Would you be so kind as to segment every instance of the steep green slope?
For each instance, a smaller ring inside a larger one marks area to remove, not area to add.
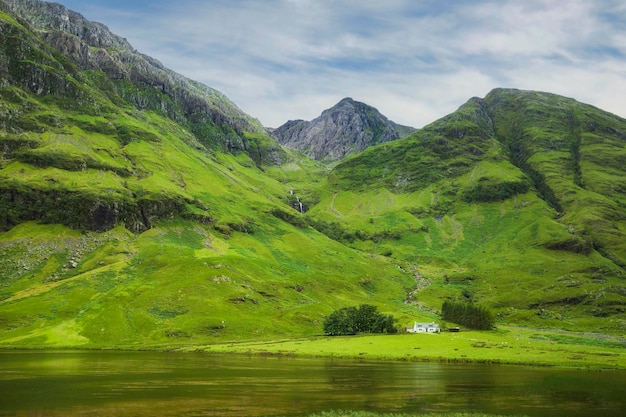
[[[154,220],[180,215],[212,222],[217,214],[210,213],[208,206],[218,204],[210,200],[200,202],[198,195],[204,193],[208,183],[213,183],[214,195],[220,200],[232,181],[214,152],[229,151],[250,166],[266,165],[287,157],[277,144],[251,124],[237,122],[244,116],[232,116],[238,111],[216,92],[206,96],[195,95],[189,88],[178,87],[188,98],[178,100],[149,84],[155,80],[113,79],[106,75],[106,70],[83,69],[68,56],[61,54],[41,39],[51,33],[73,36],[64,32],[38,32],[18,17],[0,13],[2,62],[6,63],[0,70],[2,82],[0,89],[0,147],[2,158],[0,170],[0,230],[28,220],[40,220],[94,230],[106,230],[120,222],[133,231],[147,230]],[[195,102],[196,109],[177,118],[175,109],[181,110]],[[211,100],[216,97],[223,102],[221,107]],[[20,6],[41,2],[18,2]],[[269,154],[280,154],[277,160]],[[250,191],[252,199],[258,194]],[[126,88],[120,92],[119,85]]]
[[[587,105],[551,94],[500,90],[496,90],[485,98],[494,122],[498,139],[508,149],[511,161],[531,179],[540,196],[562,216],[560,222],[571,226],[574,234],[585,244],[577,249],[583,253],[592,247],[621,267],[626,267],[626,188],[623,183],[626,172],[626,120]]]
[[[185,93],[183,99],[134,78],[112,79],[105,69],[86,69],[70,55],[62,54],[42,39],[76,36],[32,27],[5,7],[0,14],[0,156],[0,345],[34,347],[58,346],[109,347],[176,346],[222,340],[319,333],[324,315],[347,304],[369,302],[383,310],[396,312],[414,282],[413,276],[398,269],[397,262],[349,249],[307,226],[301,213],[290,205],[302,186],[315,184],[326,171],[314,163],[286,153],[275,142],[245,120],[215,105],[216,92],[207,100]],[[185,105],[195,101],[197,112],[186,112]],[[39,8],[39,2],[17,2]]]
[[[408,138],[375,147],[339,164],[331,174],[319,204],[308,213],[330,235],[354,247],[410,262],[421,272],[421,290],[414,292],[414,303],[426,310],[436,310],[444,299],[462,299],[485,304],[497,310],[500,320],[570,328],[623,329],[626,309],[625,230],[624,189],[626,120],[566,98],[544,93],[494,89],[485,99],[472,98],[456,112],[425,127]]]
[[[0,5],[2,16],[2,64],[0,71],[4,86],[13,86],[39,96],[54,95],[63,110],[80,109],[80,113],[96,116],[111,113],[111,105],[124,108],[130,106],[139,111],[155,112],[181,125],[194,134],[197,140],[196,146],[234,153],[245,152],[259,165],[281,162],[285,152],[270,139],[260,122],[246,114],[220,92],[169,70],[156,60],[138,52],[123,38],[112,33],[103,24],[88,21],[82,16],[58,4],[36,0],[1,0]],[[36,118],[25,120],[18,117],[21,113],[19,106],[12,109],[9,126],[18,130],[26,121],[25,129],[29,130]],[[136,135],[131,126],[122,125],[114,125],[123,141],[132,140]],[[40,119],[42,125],[55,124],[55,119]],[[96,129],[107,128],[96,123],[89,126]]]

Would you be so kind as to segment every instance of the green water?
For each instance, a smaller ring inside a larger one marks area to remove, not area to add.
[[[300,416],[327,410],[360,410],[401,413],[450,412],[478,412],[504,415],[553,416],[626,416],[626,372],[560,370],[543,368],[485,365],[456,365],[431,363],[370,362],[341,360],[230,356],[209,354],[134,352],[12,352],[0,352],[0,416]]]

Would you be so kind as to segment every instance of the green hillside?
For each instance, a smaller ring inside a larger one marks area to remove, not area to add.
[[[338,165],[330,176],[320,203],[309,214],[342,231],[339,238],[353,247],[413,263],[422,273],[423,289],[413,293],[413,303],[428,311],[436,308],[443,298],[479,302],[493,307],[502,321],[576,329],[590,326],[603,331],[623,329],[626,304],[625,268],[626,260],[626,214],[624,180],[626,173],[626,120],[574,100],[546,93],[499,89],[491,92],[483,99],[473,98],[453,113],[429,125],[407,138],[372,148]]]
[[[335,309],[367,303],[397,318],[400,327],[418,320],[437,320],[443,300],[465,300],[483,305],[497,313],[497,323],[612,333],[622,332],[626,324],[625,120],[574,100],[544,93],[498,89],[403,139],[386,143],[344,160],[332,168],[280,148],[258,123],[218,92],[173,73],[118,43],[99,47],[49,26],[36,27],[0,3],[0,347],[181,347],[232,341],[287,338],[321,333],[323,320]],[[83,48],[99,60],[84,62],[69,52]]]

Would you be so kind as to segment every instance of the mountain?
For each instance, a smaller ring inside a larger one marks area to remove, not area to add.
[[[483,98],[471,98],[456,111],[403,138],[374,145],[330,166],[280,147],[253,118],[242,113],[220,93],[174,73],[128,46],[122,38],[58,5],[28,1],[0,2],[0,347],[171,348],[237,340],[262,340],[320,334],[325,318],[339,308],[367,303],[397,318],[399,327],[417,321],[438,321],[443,301],[466,301],[482,305],[496,313],[497,323],[622,335],[626,323],[625,120],[584,103],[544,92],[495,89]]]
[[[151,172],[142,160],[149,157],[141,148],[146,142],[161,148],[165,142],[162,136],[173,135],[195,149],[207,153],[218,151],[246,155],[258,166],[279,163],[287,157],[285,151],[268,136],[259,122],[241,111],[221,93],[169,70],[157,61],[134,50],[127,41],[112,33],[103,25],[91,22],[58,4],[26,0],[0,2],[2,43],[0,75],[3,88],[1,128],[4,132],[2,152],[3,159],[27,164],[30,168],[59,169],[63,172],[87,172],[91,169],[98,170],[105,179],[100,186],[89,184],[93,180],[82,174],[82,187],[71,187],[57,178],[27,184],[12,174],[5,173],[14,165],[4,166],[5,180],[0,183],[3,201],[18,205],[20,209],[0,210],[0,228],[6,228],[25,220],[39,219],[63,223],[92,230],[107,230],[120,221],[132,230],[144,230],[150,227],[152,220],[182,214],[207,217],[205,205],[185,192],[183,173],[170,178],[170,186],[159,184],[158,188],[144,185]]]
[[[591,317],[603,317],[595,328],[606,329],[624,325],[626,306],[626,188],[626,120],[617,116],[572,99],[541,92],[495,89],[484,98],[472,98],[455,112],[436,121],[406,138],[373,147],[338,164],[328,178],[325,191],[309,214],[330,223],[351,246],[415,263],[428,276],[428,287],[416,294],[414,301],[427,307],[442,297],[460,298],[500,307],[499,316],[506,321],[527,322],[539,317],[544,325],[561,326]]]
[[[232,152],[245,152],[259,164],[279,163],[285,152],[264,138],[265,130],[259,121],[244,113],[224,95],[218,91],[174,72],[153,58],[138,52],[124,39],[110,32],[105,25],[87,20],[82,16],[58,4],[34,0],[1,0],[0,10],[13,15],[17,22],[3,22],[3,36],[8,40],[3,57],[9,64],[2,73],[3,80],[38,95],[60,93],[75,100],[77,105],[95,108],[102,105],[89,87],[96,89],[114,104],[132,104],[138,111],[155,111],[186,127],[198,140],[200,146]],[[13,118],[13,124],[7,127],[13,130],[20,130],[19,118]],[[117,127],[121,136],[133,136],[132,132]],[[37,40],[30,44],[30,31],[36,31]],[[71,78],[64,78],[66,71]]]
[[[280,144],[288,148],[301,151],[308,156],[316,160],[337,161],[350,154],[359,152],[373,145],[398,139],[412,132],[413,128],[397,124],[389,120],[376,109],[368,105],[345,97],[333,107],[322,112],[320,116],[311,121],[297,120],[292,120],[269,132]]]

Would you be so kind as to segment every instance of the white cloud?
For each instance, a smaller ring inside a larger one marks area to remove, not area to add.
[[[94,0],[69,0],[90,19],[104,22],[115,32],[127,38],[137,49],[158,59],[178,72],[216,88],[226,94],[241,108],[268,126],[277,126],[290,119],[311,119],[346,96],[368,103],[396,122],[420,127],[454,110],[472,96],[483,96],[497,86],[548,91],[576,98],[626,117],[626,70],[626,6],[619,0],[518,1],[514,0],[451,1],[369,0],[269,0],[265,1],[183,0],[176,2],[132,2],[132,9],[125,8],[123,3],[104,3]]]

